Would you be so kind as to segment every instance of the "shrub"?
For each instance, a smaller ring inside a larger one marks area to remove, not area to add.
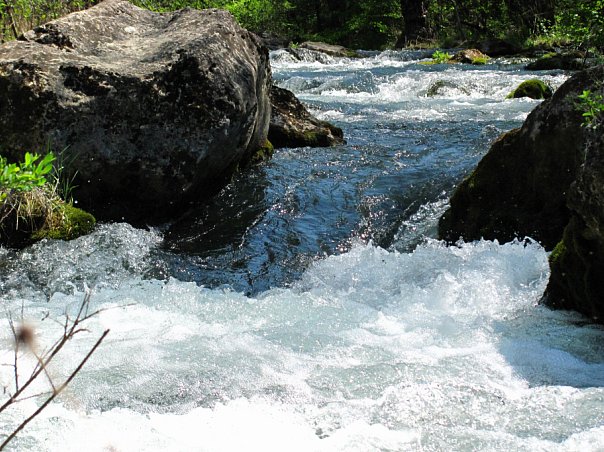
[[[583,125],[587,127],[595,127],[595,121],[604,115],[604,96],[600,94],[595,94],[589,90],[584,90],[578,97],[579,100],[577,108],[581,111],[584,119]]]
[[[37,187],[42,187],[47,184],[46,176],[52,171],[55,158],[54,154],[50,152],[38,163],[41,156],[27,152],[24,157],[24,162],[20,165],[13,163],[9,164],[5,158],[0,155],[0,201],[4,200],[10,191],[30,191]]]

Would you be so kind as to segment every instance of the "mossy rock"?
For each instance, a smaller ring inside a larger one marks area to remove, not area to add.
[[[551,307],[559,309],[576,310],[596,321],[604,324],[604,240],[601,232],[595,235],[588,232],[589,228],[579,216],[574,216],[565,230],[563,239],[552,252],[549,259],[551,273],[546,292],[545,303]]]
[[[267,139],[264,144],[264,145],[259,148],[250,159],[249,163],[253,165],[258,164],[262,162],[270,160],[274,153],[274,147],[271,142]]]
[[[95,218],[90,214],[63,201],[54,194],[47,192],[43,189],[38,188],[25,192],[10,192],[0,205],[0,245],[15,248],[22,248],[42,239],[46,238],[64,240],[71,240],[92,231],[96,223]]]
[[[571,212],[571,218],[564,231],[563,238],[550,255],[549,259],[551,272],[546,294],[546,304],[556,308],[576,310],[600,323],[604,323],[604,135],[599,127],[604,125],[604,119],[593,127],[586,128],[588,136],[584,148],[585,161],[580,170],[580,174],[570,188],[566,202]]]
[[[579,165],[580,156],[569,151],[573,149],[575,137],[571,135],[556,142],[554,136],[548,150],[559,158],[550,160],[542,154],[546,150],[535,152],[524,140],[525,132],[521,129],[514,129],[499,138],[469,176],[459,184],[450,201],[451,206],[439,220],[439,237],[454,243],[461,237],[467,241],[485,239],[505,242],[528,236],[540,241],[547,249],[551,249],[558,243],[569,218],[569,212],[565,205],[565,194]]]
[[[63,240],[71,240],[90,233],[93,229],[96,223],[96,219],[90,213],[66,203],[61,206],[59,214],[61,220],[54,226],[48,225],[32,233],[32,240],[40,240],[45,238]]]
[[[496,140],[476,168],[457,188],[451,198],[450,207],[441,218],[439,224],[439,237],[447,241],[455,243],[461,236],[466,242],[482,238],[504,242],[529,236],[538,241],[548,250],[553,250],[549,258],[551,273],[543,302],[554,308],[575,310],[600,323],[604,323],[604,149],[603,119],[587,128],[583,126],[584,119],[577,105],[577,97],[587,89],[599,95],[602,91],[601,81],[604,77],[604,65],[575,74],[557,89],[550,100],[541,103],[529,114],[522,127],[506,133]]]
[[[533,99],[548,99],[552,97],[553,93],[552,89],[544,82],[538,79],[531,79],[523,82],[513,91],[507,96],[508,99],[515,98],[522,98],[527,97]]]
[[[460,63],[476,65],[483,65],[487,63],[490,57],[477,49],[465,49],[456,53],[450,60],[451,63]]]
[[[326,147],[339,145],[345,143],[342,129],[327,122],[318,119],[311,115],[307,108],[299,101],[291,91],[272,85],[271,92],[272,112],[268,134],[268,138],[275,148],[282,148],[287,147],[291,148],[302,147]]]
[[[538,105],[529,115],[521,128],[505,133],[492,144],[491,148],[468,177],[458,185],[450,200],[450,207],[441,218],[439,224],[439,237],[454,244],[460,237],[467,241],[485,239],[506,242],[517,238],[532,237],[550,251],[558,244],[571,215],[567,203],[567,197],[571,184],[576,180],[585,157],[586,136],[587,130],[582,124],[584,119],[577,107],[577,96],[585,90],[590,89],[602,78],[603,67],[577,74],[562,85],[551,99]]]

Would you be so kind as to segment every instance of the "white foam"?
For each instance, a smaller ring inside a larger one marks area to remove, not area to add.
[[[537,305],[548,279],[547,254],[536,244],[479,242],[451,248],[430,240],[411,253],[398,253],[359,243],[349,252],[318,263],[291,289],[274,289],[252,299],[228,290],[212,290],[172,279],[166,282],[133,278],[122,281],[119,287],[105,287],[93,294],[93,307],[106,309],[88,322],[89,333],[79,335],[66,353],[48,368],[57,378],[70,372],[105,327],[111,329],[109,337],[66,391],[15,443],[16,450],[156,450],[177,451],[296,450],[305,451],[482,449],[487,450],[589,450],[589,445],[602,445],[603,379],[602,329],[594,326],[575,326],[578,316],[552,311]],[[35,321],[41,347],[60,333],[60,325],[41,319],[45,312],[58,319],[66,303],[76,307],[83,293],[55,294],[49,303],[26,303],[27,318]],[[12,380],[10,334],[2,342],[0,377],[6,385]],[[34,405],[32,400],[16,407],[1,429],[7,430]],[[13,314],[21,309],[20,299],[8,305]]]

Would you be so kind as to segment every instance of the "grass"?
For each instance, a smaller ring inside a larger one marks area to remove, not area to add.
[[[59,191],[70,193],[61,182],[61,169],[52,165],[57,160],[52,152],[48,152],[44,157],[30,153],[25,153],[23,163],[9,163],[4,157],[0,157],[0,244],[17,247],[21,247],[39,239],[50,238],[69,240],[90,232],[96,223],[93,216],[62,200]]]

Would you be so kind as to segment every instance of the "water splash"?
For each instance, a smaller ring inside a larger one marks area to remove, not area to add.
[[[604,355],[599,345],[604,334],[602,328],[584,323],[578,315],[552,311],[537,305],[548,278],[547,254],[536,243],[518,242],[502,245],[488,241],[449,247],[433,241],[420,246],[412,253],[389,252],[371,245],[356,244],[349,252],[315,263],[292,289],[274,289],[252,298],[227,290],[212,290],[172,279],[166,282],[133,278],[122,283],[119,289],[104,287],[93,295],[94,306],[107,308],[133,303],[129,307],[109,309],[90,321],[91,334],[108,327],[112,330],[106,345],[98,351],[61,401],[20,438],[19,450],[89,450],[91,443],[120,450],[236,450],[243,445],[255,450],[433,450],[475,448],[494,450],[578,450],[581,445],[603,446]],[[82,293],[54,295],[49,303],[28,303],[26,311],[60,315],[63,305],[78,302]],[[62,357],[51,371],[60,373],[73,364],[73,357]],[[74,355],[84,351],[90,340],[83,336],[75,341]],[[51,338],[55,327],[48,324],[40,341]],[[2,382],[10,378],[10,368],[2,366]],[[9,361],[12,353],[5,349],[0,356]]]

